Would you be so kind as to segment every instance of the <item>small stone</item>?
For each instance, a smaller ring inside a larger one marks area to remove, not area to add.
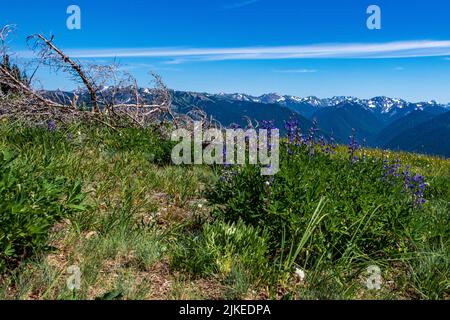
[[[88,232],[85,237],[87,240],[91,239],[92,238],[97,237],[97,235],[98,235],[96,231],[90,231],[92,232]]]
[[[299,268],[295,268],[295,274],[298,279],[302,282],[303,282],[306,277],[306,275],[304,271],[305,270],[303,270]]]

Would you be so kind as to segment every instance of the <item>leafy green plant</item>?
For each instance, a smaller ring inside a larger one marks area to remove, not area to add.
[[[145,158],[151,163],[164,164],[171,164],[171,153],[175,143],[168,139],[164,139],[158,132],[155,132],[153,128],[148,128],[146,129],[122,129],[119,135],[108,132],[101,132],[104,137],[103,142],[108,150],[115,152],[125,152],[130,151],[142,153]]]
[[[229,224],[218,220],[217,222],[204,225],[203,229],[200,234],[194,235],[187,237],[179,247],[173,261],[173,265],[177,268],[186,270],[198,276],[229,275],[237,268],[244,268],[251,274],[247,275],[253,279],[258,278],[264,271],[267,268],[268,238],[267,232],[251,226],[247,226],[241,221]]]
[[[310,237],[310,242],[302,244],[303,250],[294,256],[313,262],[325,253],[328,260],[337,260],[349,251],[360,256],[370,256],[388,254],[394,254],[408,248],[404,242],[405,226],[411,218],[415,206],[410,197],[403,193],[401,183],[387,184],[383,179],[382,174],[383,162],[377,159],[365,159],[355,163],[345,159],[332,159],[329,155],[317,153],[312,158],[307,152],[291,155],[284,151],[281,157],[281,171],[272,179],[261,176],[258,168],[253,166],[235,169],[233,174],[224,174],[214,187],[208,191],[208,199],[214,206],[215,216],[230,222],[235,222],[241,219],[248,224],[267,228],[271,237],[272,249],[276,251],[283,239],[291,242],[286,248],[291,247],[292,243],[299,243],[301,235],[305,234],[316,213],[321,200],[325,195],[327,202],[322,210],[323,220]]]
[[[4,151],[0,153],[0,209],[0,271],[4,271],[7,266],[16,264],[30,256],[36,251],[45,247],[49,229],[64,217],[76,212],[85,210],[82,204],[84,196],[81,190],[81,184],[77,182],[71,183],[61,177],[54,177],[43,170],[39,171],[35,168],[18,166],[12,153]]]

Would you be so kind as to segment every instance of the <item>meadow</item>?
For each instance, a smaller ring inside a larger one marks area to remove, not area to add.
[[[431,156],[366,149],[352,135],[348,146],[337,146],[320,138],[312,130],[309,136],[301,136],[293,123],[287,123],[288,138],[281,145],[280,172],[274,177],[264,177],[257,166],[176,166],[171,163],[172,142],[163,138],[156,129],[112,129],[99,125],[47,123],[34,127],[3,119],[0,125],[0,299],[363,299],[450,299],[450,160]],[[70,265],[81,269],[81,288],[71,291],[67,285]],[[379,289],[369,286],[374,276],[381,281]],[[371,274],[374,265],[381,274]]]

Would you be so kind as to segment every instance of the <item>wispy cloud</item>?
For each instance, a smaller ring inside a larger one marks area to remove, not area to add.
[[[274,72],[279,73],[311,73],[315,73],[319,71],[315,69],[286,69],[284,70],[274,70]]]
[[[402,71],[406,69],[403,67],[396,67],[392,70],[397,71]]]
[[[146,69],[150,71],[162,71],[175,72],[182,71],[178,68],[168,67],[145,63],[135,63],[131,63],[120,64],[119,66],[119,70],[124,71],[128,71],[140,69],[138,70],[144,70]]]
[[[250,47],[220,48],[135,48],[79,49],[65,50],[70,56],[78,58],[127,58],[140,57],[170,59],[169,64],[178,64],[187,62],[208,61],[243,60],[273,60],[296,59],[392,59],[426,57],[450,57],[450,41],[400,41],[398,42],[372,43],[352,43],[322,44],[295,46],[272,46]]]
[[[260,2],[262,0],[246,0],[248,1],[243,1],[230,4],[224,6],[224,9],[235,9],[243,7]]]

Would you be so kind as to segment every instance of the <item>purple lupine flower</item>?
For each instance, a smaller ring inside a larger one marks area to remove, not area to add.
[[[401,163],[399,159],[396,159],[394,163],[390,164],[388,160],[387,159],[383,160],[383,179],[389,183],[394,185],[396,180],[401,177],[400,167],[401,168],[402,167]]]
[[[383,161],[383,179],[389,183],[393,184],[403,178],[403,190],[413,196],[415,206],[419,208],[423,206],[426,202],[426,199],[424,197],[424,192],[426,188],[427,184],[423,176],[418,174],[412,175],[410,170],[411,168],[408,164],[403,171],[401,171],[402,165],[399,159],[397,159],[391,164],[386,160]]]
[[[290,120],[285,122],[285,128],[287,132],[288,140],[290,144],[293,144],[296,140],[298,136],[298,121],[296,120]]]
[[[287,148],[289,156],[290,155],[294,153],[292,148],[291,145],[296,145],[294,146],[299,147],[301,145],[302,141],[302,136],[299,128],[299,124],[298,120],[292,119],[293,120],[286,121],[285,124],[285,128],[287,132],[288,143],[289,145]]]
[[[328,153],[326,151],[326,144],[324,136],[322,136],[324,135],[320,136],[319,141],[321,147],[321,151],[324,153]]]
[[[330,139],[331,147],[331,154],[334,155],[336,150],[336,146],[337,148],[335,140],[333,136],[332,135]]]
[[[275,122],[274,120],[266,121],[268,120],[263,120],[261,123],[261,129],[265,129],[270,131],[269,132],[274,129],[275,129]]]
[[[223,158],[223,166],[226,167],[230,166],[227,162],[227,148],[225,143],[223,146],[223,150],[222,154]]]
[[[415,200],[415,204],[419,207],[420,207],[427,202],[426,201],[424,197],[424,193],[426,186],[426,184],[423,176],[418,174],[414,175],[411,180],[410,189],[412,190]]]
[[[47,129],[51,132],[55,132],[57,128],[56,126],[56,122],[53,120],[48,120],[46,124],[47,124]]]
[[[314,118],[312,125],[312,126],[309,130],[307,138],[305,142],[305,143],[309,148],[310,157],[313,158],[314,158],[315,154],[314,145],[315,147],[315,136],[317,129],[317,122]]]
[[[272,141],[271,143],[272,134],[271,136],[272,130],[276,129],[274,120],[270,120],[270,121],[263,120],[261,123],[261,129],[266,130],[268,130],[268,151],[271,152],[272,150]]]
[[[404,171],[403,170],[404,184],[404,189],[406,190],[410,189],[412,179],[411,178],[410,166],[408,165]]]
[[[353,164],[359,160],[356,154],[356,153],[360,148],[360,146],[356,138],[356,133],[355,135],[356,130],[354,129],[352,129],[352,135],[350,136],[349,137],[348,149],[349,157]]]
[[[363,153],[362,158],[364,160],[366,160],[367,156],[365,150],[366,144],[367,142],[365,138],[364,137],[362,145],[361,144],[360,148]]]

